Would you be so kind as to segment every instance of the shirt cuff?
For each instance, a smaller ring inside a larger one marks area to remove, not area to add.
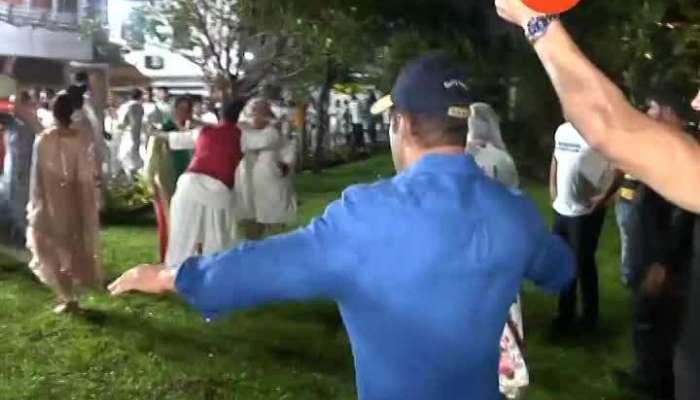
[[[190,306],[202,314],[207,321],[214,320],[220,318],[222,313],[218,310],[211,309],[206,306],[204,300],[201,296],[202,291],[201,286],[207,272],[202,268],[201,261],[204,259],[200,257],[192,257],[185,261],[181,266],[177,268],[175,282],[175,291],[184,298]]]

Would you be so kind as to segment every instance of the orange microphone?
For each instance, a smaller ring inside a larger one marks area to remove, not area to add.
[[[535,11],[547,14],[560,14],[570,10],[576,6],[581,0],[523,0],[523,3],[530,8]]]

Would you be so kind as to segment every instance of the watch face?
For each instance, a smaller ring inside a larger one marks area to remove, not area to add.
[[[545,30],[546,26],[546,22],[547,21],[542,18],[538,18],[534,20],[528,25],[528,32],[531,36],[535,36],[541,33]]]

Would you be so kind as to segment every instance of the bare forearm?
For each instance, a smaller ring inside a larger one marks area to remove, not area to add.
[[[640,179],[668,199],[682,207],[695,211],[700,211],[700,199],[697,195],[700,190],[700,147],[686,136],[681,130],[658,123],[637,110],[627,101],[620,89],[586,58],[570,37],[560,22],[554,22],[547,33],[536,43],[535,48],[556,89],[567,119],[574,125],[592,147],[609,159],[620,169]]]

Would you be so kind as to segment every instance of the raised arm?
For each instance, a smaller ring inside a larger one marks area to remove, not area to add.
[[[572,123],[592,147],[614,162],[619,168],[643,181],[670,200],[685,208],[698,212],[700,208],[700,199],[697,195],[700,190],[700,146],[682,132],[657,122],[638,111],[627,101],[620,89],[585,57],[560,22],[553,22],[546,34],[535,43],[535,49],[545,68],[558,94],[568,121]],[[519,0],[495,0],[497,10],[503,18],[522,27],[539,14],[526,6]]]
[[[250,129],[244,125],[241,127],[243,131],[241,146],[244,153],[251,151],[257,151],[277,148],[280,144],[281,138],[280,132],[275,127],[271,125],[264,129],[260,130],[256,130]]]
[[[188,129],[188,130],[168,132],[167,136],[168,136],[169,147],[173,150],[191,150],[195,149],[197,140],[199,136],[200,132],[199,128]]]

